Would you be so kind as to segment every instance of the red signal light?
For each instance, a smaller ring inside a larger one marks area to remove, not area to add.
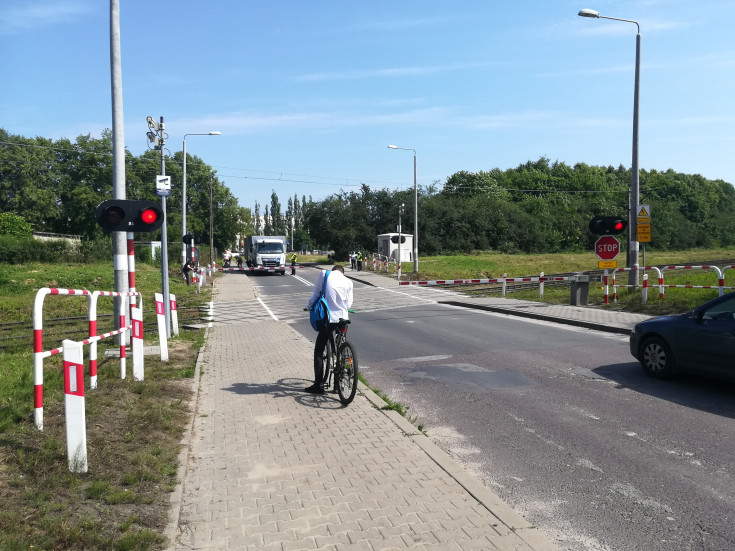
[[[614,230],[618,232],[621,232],[624,228],[625,227],[623,223],[623,221],[617,221],[614,225]]]
[[[158,218],[158,213],[155,209],[147,208],[142,211],[141,216],[141,220],[146,224],[155,224]]]

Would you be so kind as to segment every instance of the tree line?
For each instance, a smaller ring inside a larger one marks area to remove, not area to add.
[[[89,240],[100,239],[104,235],[92,214],[101,201],[112,198],[112,136],[109,130],[104,131],[99,140],[83,134],[74,141],[66,139],[24,138],[0,129],[0,213],[11,212],[23,218],[37,231],[77,235]],[[187,154],[187,231],[197,236],[202,243],[210,243],[210,206],[212,217],[212,236],[215,246],[221,249],[229,247],[236,234],[252,233],[252,217],[249,209],[240,206],[228,187],[217,178],[216,171],[199,158]],[[125,158],[126,198],[160,200],[155,194],[155,178],[161,169],[160,151],[150,150],[136,157],[126,150]],[[169,241],[181,243],[182,199],[182,185],[173,185],[167,201],[167,228]],[[165,159],[166,174],[175,182],[182,182],[183,155],[180,151]]]
[[[510,169],[455,173],[444,181],[418,187],[419,254],[426,255],[465,253],[474,250],[494,250],[502,252],[546,253],[590,251],[596,238],[587,228],[590,218],[601,214],[627,217],[631,171],[624,167],[600,167],[579,163],[573,166],[542,157]],[[317,202],[306,196],[288,198],[285,213],[275,190],[268,205],[255,204],[253,210],[240,206],[230,191],[217,177],[216,172],[198,157],[187,156],[187,227],[205,243],[209,241],[210,191],[211,186],[215,246],[222,249],[236,245],[236,235],[260,234],[293,236],[294,247],[333,249],[340,260],[351,250],[375,251],[378,234],[396,232],[399,205],[404,205],[403,232],[413,233],[414,188],[392,191],[362,185],[359,190],[341,191]],[[112,196],[111,133],[106,130],[100,139],[80,135],[75,141],[11,136],[0,128],[0,212],[13,212],[28,221],[35,230],[74,234],[93,239],[102,233],[91,214],[99,202]],[[648,246],[659,251],[735,245],[735,189],[729,182],[669,171],[640,171],[640,201],[652,207],[652,241]],[[148,151],[138,157],[126,152],[126,184],[128,198],[155,199],[153,182],[160,169],[160,152]],[[167,206],[169,240],[181,242],[181,186],[174,185]],[[181,182],[181,151],[166,159],[166,173]]]

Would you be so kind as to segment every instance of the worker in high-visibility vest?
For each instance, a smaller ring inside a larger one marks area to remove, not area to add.
[[[297,259],[297,256],[295,252],[291,255],[290,259],[291,261],[291,275],[295,275],[295,267]]]

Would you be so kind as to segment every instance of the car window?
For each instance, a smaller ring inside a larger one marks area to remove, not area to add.
[[[709,319],[714,320],[722,320],[735,321],[735,293],[728,295],[728,299],[714,305],[703,311],[702,319],[707,320]]]

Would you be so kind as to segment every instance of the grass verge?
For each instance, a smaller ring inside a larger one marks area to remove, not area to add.
[[[113,346],[112,340],[100,342],[97,390],[85,390],[87,441],[89,473],[70,473],[67,460],[62,369],[61,355],[44,359],[44,431],[38,431],[33,424],[33,355],[27,346],[17,346],[1,354],[0,393],[0,549],[10,551],[34,549],[61,550],[156,550],[166,548],[165,530],[170,512],[170,496],[177,483],[176,477],[182,435],[190,420],[190,404],[197,353],[203,344],[204,331],[184,332],[169,342],[169,362],[161,362],[157,355],[145,356],[145,381],[133,381],[129,366],[127,379],[120,379],[119,359],[104,357],[104,349]],[[28,324],[36,289],[45,286],[110,290],[112,283],[112,266],[103,264],[66,267],[66,271],[40,265],[14,266],[12,274],[4,266],[0,272],[13,283],[1,290],[2,322],[20,320]],[[160,271],[153,266],[137,266],[137,286],[151,306],[153,292],[160,292]],[[181,309],[208,300],[208,293],[198,294],[174,277],[170,285]],[[48,303],[48,315],[75,317],[86,301],[64,297]],[[46,342],[45,349],[58,346],[61,342]],[[95,285],[81,285],[82,281],[96,281]],[[72,275],[64,280],[64,272]],[[146,346],[154,343],[146,338]]]

